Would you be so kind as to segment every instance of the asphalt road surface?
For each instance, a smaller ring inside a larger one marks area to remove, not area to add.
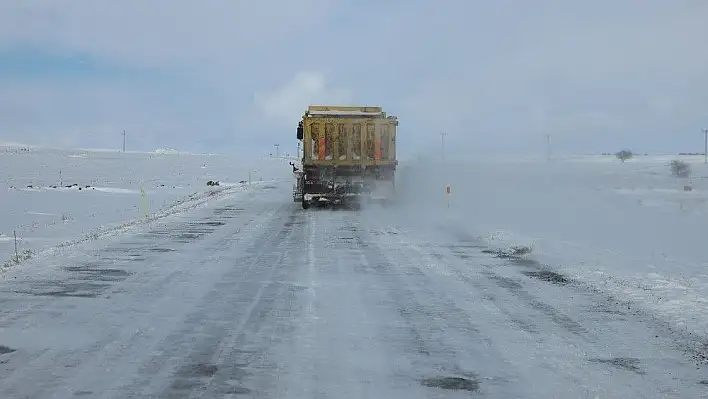
[[[97,242],[80,253],[67,253],[0,280],[0,398],[544,398],[699,398],[708,395],[708,380],[701,352],[657,321],[622,302],[549,271],[533,261],[497,257],[472,238],[443,226],[416,224],[409,213],[368,208],[362,211],[303,209],[289,200],[289,183],[250,198],[223,201],[109,241]]]

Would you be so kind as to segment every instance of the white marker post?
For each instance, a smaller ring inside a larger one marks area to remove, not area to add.
[[[141,204],[142,212],[145,216],[145,218],[148,218],[148,208],[147,195],[143,185],[142,184],[140,188],[141,194]]]

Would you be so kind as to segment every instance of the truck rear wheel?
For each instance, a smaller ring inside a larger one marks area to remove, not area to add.
[[[309,202],[304,199],[303,199],[301,203],[303,209],[308,209],[310,205]]]

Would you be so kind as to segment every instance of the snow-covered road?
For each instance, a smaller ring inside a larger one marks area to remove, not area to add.
[[[421,228],[402,211],[374,208],[361,211],[302,209],[290,199],[290,183],[265,187],[261,195],[235,197],[173,217],[102,244],[97,242],[80,253],[60,255],[41,267],[10,270],[0,285],[0,398],[230,398],[471,398],[700,398],[708,392],[708,377],[699,366],[701,353],[649,316],[604,294],[545,270],[532,260],[500,258],[485,252],[485,244],[456,230],[432,225]]]

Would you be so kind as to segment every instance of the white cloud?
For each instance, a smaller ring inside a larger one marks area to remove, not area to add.
[[[277,118],[276,124],[281,123],[287,126],[294,126],[300,118],[309,105],[324,104],[350,105],[353,100],[353,92],[349,89],[328,87],[324,74],[315,72],[302,72],[297,74],[289,81],[282,86],[270,91],[255,93],[255,101],[256,107],[265,117]]]

